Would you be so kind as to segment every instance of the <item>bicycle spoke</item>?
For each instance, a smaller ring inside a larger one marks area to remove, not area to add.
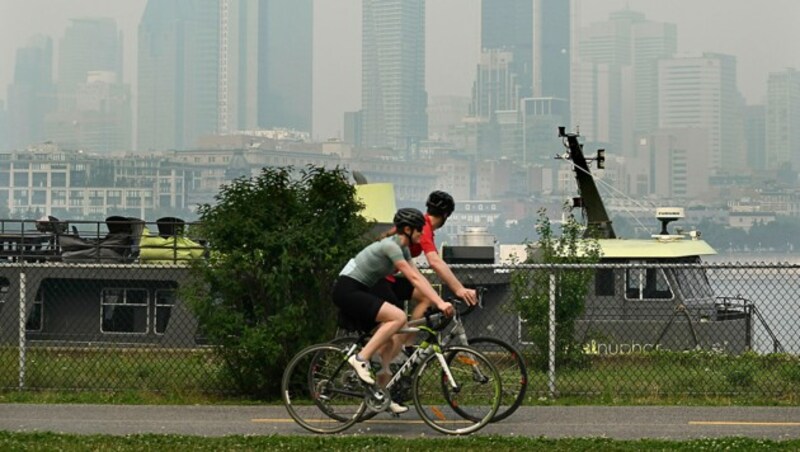
[[[420,367],[416,377],[414,392],[414,400],[418,413],[428,425],[442,433],[453,434],[466,434],[478,430],[491,420],[499,405],[501,386],[500,378],[494,366],[482,355],[473,349],[459,346],[445,352],[450,359],[446,369],[435,355],[430,356]],[[475,372],[476,366],[482,370],[479,374]],[[463,417],[459,411],[469,415]],[[447,376],[452,374],[452,380]]]
[[[524,401],[528,383],[527,370],[523,359],[516,349],[504,341],[489,337],[469,338],[469,346],[481,351],[492,363],[497,368],[502,380],[502,394],[500,406],[492,421],[497,422],[513,414]]]
[[[287,367],[283,377],[282,388],[284,403],[291,417],[303,427],[316,433],[331,433],[344,430],[357,421],[364,408],[364,393],[363,386],[353,370],[344,361],[344,356],[340,348],[330,345],[318,345],[307,348],[296,355]]]

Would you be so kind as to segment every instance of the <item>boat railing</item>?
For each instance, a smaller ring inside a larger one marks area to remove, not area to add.
[[[207,242],[196,235],[198,223],[188,222],[175,217],[165,217],[150,222],[124,216],[111,216],[104,221],[80,220],[63,221],[54,218],[35,220],[0,219],[0,263],[45,262],[84,263],[120,263],[167,264],[182,263],[205,256],[207,252]]]

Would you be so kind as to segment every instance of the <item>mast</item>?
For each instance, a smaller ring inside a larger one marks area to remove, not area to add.
[[[582,151],[583,145],[578,142],[578,133],[566,133],[564,127],[559,127],[559,136],[565,141],[564,145],[569,151],[563,158],[572,160],[580,197],[576,205],[582,208],[587,219],[587,227],[584,233],[584,237],[590,237],[599,239],[616,238],[614,230],[588,165],[587,160]],[[598,155],[596,159],[600,165],[604,160],[604,150],[598,150]]]

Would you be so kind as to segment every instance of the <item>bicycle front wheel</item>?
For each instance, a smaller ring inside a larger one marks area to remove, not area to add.
[[[500,407],[491,422],[497,422],[506,418],[515,412],[524,401],[528,384],[528,377],[526,365],[519,351],[508,343],[496,338],[488,337],[469,338],[468,345],[483,353],[492,363],[496,368],[502,380],[502,394]],[[453,409],[463,416],[468,417],[471,415],[454,405]],[[448,361],[453,360],[448,355]]]
[[[317,344],[306,348],[300,352],[291,360],[283,374],[281,390],[284,404],[290,416],[303,428],[316,433],[334,433],[343,431],[356,423],[366,408],[364,400],[365,391],[359,378],[345,360],[344,354],[338,346],[327,344]]]
[[[498,371],[486,356],[473,348],[464,346],[450,346],[442,353],[435,353],[428,356],[418,369],[414,378],[413,395],[415,407],[423,421],[435,430],[447,434],[459,435],[473,433],[491,421],[499,406],[501,398],[502,382]],[[455,405],[460,411],[470,415],[466,417],[453,409]],[[481,370],[475,373],[476,368]]]

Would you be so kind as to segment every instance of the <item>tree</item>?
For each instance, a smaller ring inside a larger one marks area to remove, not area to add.
[[[575,322],[583,314],[588,288],[595,271],[591,268],[571,269],[520,269],[513,272],[511,279],[512,301],[517,312],[526,322],[527,335],[538,351],[534,358],[533,365],[542,370],[547,369],[548,362],[550,283],[550,276],[555,271],[556,281],[556,362],[560,365],[581,364],[583,356],[582,345],[575,339]],[[537,245],[528,244],[529,251],[527,263],[560,264],[588,264],[600,262],[600,248],[596,239],[582,239],[583,226],[579,224],[571,213],[563,224],[561,237],[555,237],[545,209],[540,209],[536,227],[539,237]]]
[[[364,246],[369,225],[359,214],[363,206],[355,197],[355,188],[348,183],[342,169],[331,170],[310,166],[298,173],[291,168],[264,168],[257,178],[241,178],[222,188],[214,205],[204,204],[199,207],[199,235],[208,240],[211,249],[210,258],[194,265],[192,271],[199,281],[186,289],[186,296],[198,318],[203,335],[216,346],[239,390],[246,394],[267,398],[278,397],[282,372],[291,357],[305,345],[331,339],[335,327],[336,309],[329,297],[333,281],[348,259]]]

